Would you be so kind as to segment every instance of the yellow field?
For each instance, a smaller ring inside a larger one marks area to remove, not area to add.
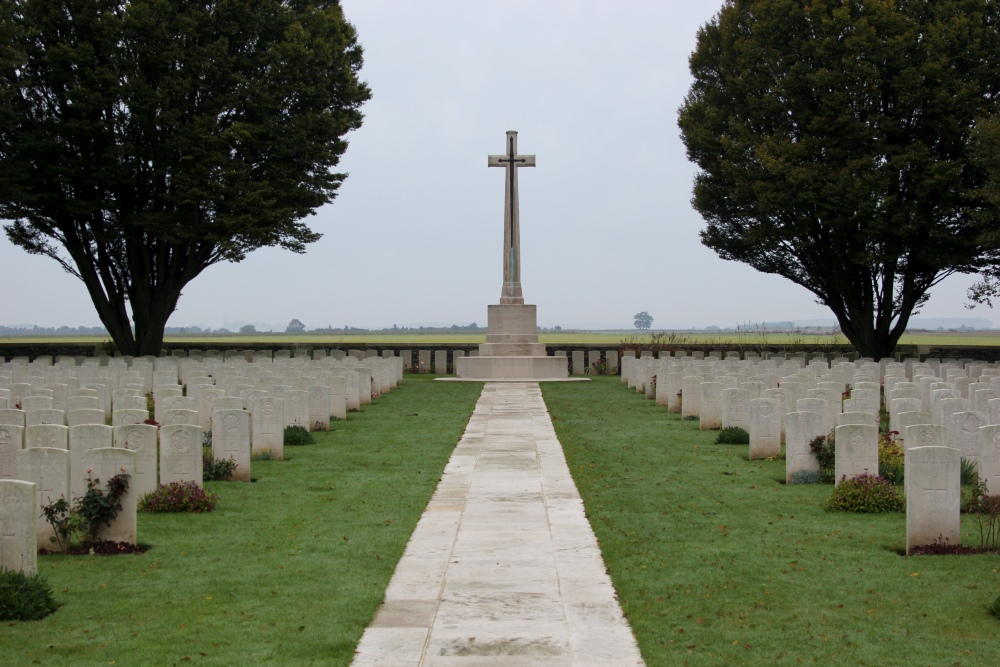
[[[461,333],[420,333],[409,331],[398,334],[290,334],[286,333],[243,335],[167,336],[166,344],[198,345],[207,348],[217,345],[265,344],[278,345],[315,345],[346,348],[357,346],[386,344],[395,345],[415,344],[474,345],[485,342],[485,334]],[[749,349],[764,345],[848,345],[844,336],[781,333],[743,334],[720,332],[667,335],[658,342],[686,345],[741,344]],[[990,347],[1000,345],[1000,333],[973,332],[969,333],[935,332],[903,335],[900,344],[942,347]],[[552,345],[590,344],[616,346],[624,341],[648,343],[652,340],[649,334],[567,332],[559,333],[547,332],[539,335],[540,342]],[[0,344],[103,344],[108,338],[96,336],[53,336],[49,337],[0,337]]]

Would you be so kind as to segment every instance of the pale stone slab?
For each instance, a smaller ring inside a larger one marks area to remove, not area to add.
[[[284,410],[285,426],[299,426],[308,430],[312,430],[312,426],[310,420],[310,399],[309,392],[298,390],[291,390],[284,393]]]
[[[127,449],[136,453],[135,472],[131,482],[138,499],[148,493],[155,491],[158,485],[157,465],[158,461],[158,429],[155,425],[139,424],[121,426],[114,428],[114,447]]]
[[[120,498],[122,508],[109,526],[102,527],[99,534],[100,539],[133,544],[137,543],[137,507],[138,497],[134,485],[136,465],[136,453],[126,448],[92,448],[84,454],[83,463],[86,469],[92,471],[91,475],[95,483],[106,492],[108,479],[123,472],[130,475],[130,483],[128,491]]]
[[[715,430],[722,427],[722,396],[724,384],[717,382],[702,382],[699,387],[700,391],[699,403],[700,407],[700,430]]]
[[[993,495],[1000,494],[1000,425],[993,424],[980,427],[978,434],[978,445],[979,449],[978,464],[979,479],[986,484],[989,494]]]
[[[328,386],[314,385],[307,388],[309,399],[309,418],[310,430],[315,431],[329,431],[330,423],[331,392]]]
[[[433,356],[433,373],[441,375],[447,374],[447,350],[435,350]]]
[[[835,430],[835,484],[839,485],[844,478],[850,479],[863,474],[878,475],[878,427],[860,424],[838,425]]]
[[[88,424],[95,424],[104,425],[106,420],[105,413],[102,409],[74,409],[67,412],[67,422],[69,427]]]
[[[17,478],[36,484],[36,531],[37,547],[57,551],[58,545],[54,539],[55,531],[42,514],[42,507],[56,501],[61,497],[70,498],[70,469],[69,452],[64,449],[38,447],[17,452]]]
[[[125,409],[119,410],[115,409],[112,414],[112,427],[129,424],[141,424],[149,419],[149,414],[147,409]]]
[[[12,425],[22,427],[22,428],[26,426],[26,414],[23,410],[15,409],[0,409],[0,425]],[[998,400],[998,404],[1000,404],[1000,400]]]
[[[869,425],[877,428],[879,419],[878,415],[870,412],[852,411],[846,411],[837,415],[837,426],[844,425],[860,424]]]
[[[213,456],[217,459],[232,459],[237,465],[232,477],[234,481],[249,482],[251,477],[250,468],[250,413],[244,410],[226,409],[214,411],[212,420],[213,448]]]
[[[781,451],[781,427],[782,417],[780,400],[773,398],[762,398],[750,400],[749,435],[750,435],[749,454],[750,460],[768,458],[780,455]]]
[[[829,431],[826,427],[825,414],[817,412],[799,411],[790,413],[786,417],[786,482],[790,481],[795,473],[802,470],[808,470],[819,471],[819,464],[810,448],[810,443],[818,436],[825,436]],[[800,399],[799,404],[809,399]]]
[[[959,450],[947,447],[916,447],[907,450],[904,460],[905,472],[907,554],[913,547],[938,543],[960,545],[961,468],[960,463],[962,454]]]
[[[49,447],[65,449],[69,449],[69,430],[66,426],[42,424],[27,427],[24,432],[24,448],[39,447]]]
[[[37,547],[36,510],[38,506],[37,493],[37,485],[29,481],[13,480],[0,480],[0,569],[19,571],[30,577],[37,573]]]
[[[113,448],[113,427],[102,425],[82,425],[69,428],[69,444],[71,471],[71,494],[73,498],[84,495],[87,489],[88,467],[85,462],[87,452],[93,449]]]
[[[731,388],[722,390],[722,427],[737,427],[749,430],[749,395],[747,389],[737,388]]]
[[[0,479],[17,479],[17,455],[23,448],[24,435],[22,427],[11,425],[0,425]]]
[[[904,431],[904,448],[907,452],[911,449],[917,447],[944,447],[948,445],[950,437],[946,428],[936,424],[917,424],[906,427]]]
[[[31,426],[43,424],[66,425],[66,412],[51,408],[49,409],[42,409],[26,410],[26,426]]]
[[[159,431],[159,483],[164,485],[176,482],[194,482],[199,486],[203,486],[202,430],[199,425],[164,425]]]
[[[284,428],[285,424],[284,409],[284,399],[268,397],[264,396],[255,400],[251,407],[252,426],[251,431],[253,452],[269,450],[275,458],[283,459]]]

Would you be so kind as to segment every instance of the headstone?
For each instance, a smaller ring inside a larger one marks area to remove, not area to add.
[[[431,372],[431,350],[418,350],[418,361],[417,372],[423,374]]]
[[[37,572],[37,541],[36,514],[38,505],[36,484],[28,481],[14,480],[0,480],[0,569],[23,572],[27,576],[34,576]]]
[[[97,409],[76,409],[68,412],[67,415],[68,427],[87,424],[94,424],[105,425],[105,414],[103,410]]]
[[[682,417],[696,416],[700,417],[700,385],[704,380],[703,376],[699,375],[690,375],[682,377],[682,395],[681,399],[682,403],[681,409]]]
[[[113,448],[113,427],[102,425],[82,425],[69,428],[70,471],[71,477],[71,494],[73,498],[84,495],[87,490],[88,468],[85,464],[86,453],[93,449]]]
[[[7,425],[0,425],[0,479],[13,479],[17,478],[17,453],[23,449],[23,428],[19,426]]]
[[[12,425],[22,427],[22,428],[26,426],[26,414],[24,411],[16,409],[0,409],[0,424]],[[1000,399],[998,399],[998,404],[1000,404]]]
[[[331,417],[342,420],[347,419],[347,380],[346,376],[338,375],[334,375],[329,377],[330,398],[331,402],[330,409],[330,413]]]
[[[212,420],[213,448],[213,454],[214,458],[223,460],[232,459],[237,466],[231,479],[235,481],[250,482],[250,417],[249,412],[242,410],[225,409],[214,411]]]
[[[586,375],[585,353],[583,350],[573,350],[571,356],[571,375]]]
[[[37,549],[57,550],[58,544],[52,539],[55,535],[54,530],[42,514],[42,508],[62,497],[70,499],[70,471],[69,452],[63,449],[47,448],[31,448],[17,452],[17,479],[35,483],[37,505],[35,509]]]
[[[299,426],[307,430],[311,430],[310,415],[310,401],[309,392],[297,390],[285,391],[284,398],[284,417],[286,426]]]
[[[359,391],[360,375],[357,371],[351,370],[346,372],[347,388],[346,401],[347,411],[356,411],[360,410],[360,402]]]
[[[619,369],[619,356],[617,350],[605,350],[605,360],[607,364],[609,374],[616,374]]]
[[[915,547],[934,544],[960,545],[961,467],[961,452],[953,448],[931,446],[908,449],[905,456],[906,530],[907,554]]]
[[[200,487],[203,483],[202,430],[200,426],[190,425],[169,425],[159,428],[159,472],[160,484],[164,485],[175,482],[194,482]]]
[[[749,423],[749,400],[746,389],[735,389],[731,388],[722,390],[722,428],[738,427],[748,431]]]
[[[906,427],[903,433],[904,445],[904,450],[907,454],[910,449],[918,447],[943,447],[948,445],[949,439],[949,435],[945,427],[935,424],[918,424]]]
[[[1000,495],[1000,425],[993,424],[980,427],[978,434],[978,446],[979,450],[978,463],[979,480],[986,484],[988,495]]]
[[[200,420],[199,414],[196,410],[184,409],[169,409],[162,412],[159,423],[162,425],[175,425],[188,424],[199,425]]]
[[[329,430],[330,422],[330,410],[331,402],[330,393],[330,388],[325,386],[315,385],[308,388],[309,402],[309,418],[310,430],[315,431],[324,431]]]
[[[950,446],[959,450],[963,457],[978,464],[979,450],[979,428],[986,425],[986,417],[980,413],[971,411],[955,412],[946,426],[950,435]]]
[[[28,427],[24,430],[24,448],[41,447],[50,447],[64,449],[69,449],[69,431],[67,427],[58,425],[35,425]]]
[[[594,375],[598,374],[598,369],[600,368],[601,360],[601,352],[598,350],[589,350],[587,354],[587,373]]]
[[[441,375],[447,374],[447,350],[436,350],[433,356],[434,364],[433,373]]]
[[[114,429],[114,447],[127,449],[136,453],[135,468],[131,484],[137,498],[156,490],[158,482],[157,468],[158,458],[157,446],[158,438],[158,428],[152,425],[141,424],[120,426]]]
[[[702,382],[700,385],[700,395],[699,399],[700,409],[700,430],[715,430],[722,427],[722,400],[723,384],[718,382]]]
[[[112,426],[116,427],[121,425],[132,424],[140,424],[149,419],[149,415],[148,411],[144,409],[140,410],[134,409],[126,409],[122,410],[114,410],[112,414]]]
[[[270,449],[273,458],[283,459],[283,448],[285,419],[284,414],[284,400],[278,398],[262,397],[255,400],[251,407],[252,425],[251,431],[252,437],[252,451],[256,452]]]
[[[865,474],[878,476],[878,427],[867,425],[852,424],[837,426],[835,430],[835,484],[839,485],[844,478],[850,479]]]
[[[26,410],[26,426],[30,426],[42,424],[66,425],[66,412],[53,409],[38,409],[36,410]]]
[[[770,397],[750,400],[750,424],[749,433],[750,437],[749,456],[750,460],[768,458],[780,455],[781,449],[781,425],[780,402]]]
[[[104,540],[137,544],[137,506],[138,496],[134,488],[136,461],[136,453],[127,449],[117,448],[97,448],[88,450],[83,457],[84,473],[90,469],[92,478],[101,490],[106,492],[108,480],[123,472],[130,475],[129,489],[120,499],[122,508],[109,526],[103,526],[99,534],[100,539]]]
[[[786,414],[786,482],[790,481],[795,473],[802,470],[810,470],[819,471],[819,464],[810,447],[810,443],[818,436],[824,436],[829,432],[826,428],[826,416],[820,412],[798,411]],[[799,399],[801,401],[810,399]]]

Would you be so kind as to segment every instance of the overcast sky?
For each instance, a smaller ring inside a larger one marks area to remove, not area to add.
[[[537,168],[520,170],[522,284],[526,302],[537,304],[540,326],[625,328],[637,311],[649,311],[657,328],[726,326],[759,321],[833,319],[807,291],[779,277],[760,274],[745,265],[723,261],[698,241],[702,220],[689,204],[694,168],[687,161],[676,123],[677,111],[690,84],[687,62],[697,31],[722,6],[720,0],[482,0],[343,0],[346,16],[356,26],[366,54],[362,76],[373,90],[363,127],[352,135],[341,169],[350,173],[336,200],[308,221],[324,237],[303,255],[263,248],[241,263],[212,266],[187,287],[168,325],[281,327],[296,317],[310,327],[486,323],[486,305],[498,302],[502,282],[503,170],[487,168],[487,155],[504,151],[505,130],[518,130],[519,152],[537,155]],[[48,258],[29,256],[2,238],[0,248],[0,324],[100,325],[83,285]],[[956,275],[933,290],[923,317],[994,317],[990,308],[964,309],[964,291],[973,278]]]

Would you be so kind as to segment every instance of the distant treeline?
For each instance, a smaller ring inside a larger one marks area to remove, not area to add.
[[[226,328],[204,328],[196,326],[180,327],[165,327],[164,334],[170,336],[231,335],[235,334],[254,335],[272,333],[278,334],[297,333],[396,333],[418,331],[430,332],[443,331],[478,331],[484,329],[475,323],[463,326],[457,325],[434,327],[396,327],[377,329],[370,329],[346,326],[342,328],[329,327],[310,329],[300,329],[281,331],[259,331],[251,326],[242,327],[239,331],[232,331]],[[84,326],[74,327],[65,326],[55,327],[40,327],[36,325],[16,326],[0,326],[0,337],[93,336],[110,336],[104,326],[88,327]]]

